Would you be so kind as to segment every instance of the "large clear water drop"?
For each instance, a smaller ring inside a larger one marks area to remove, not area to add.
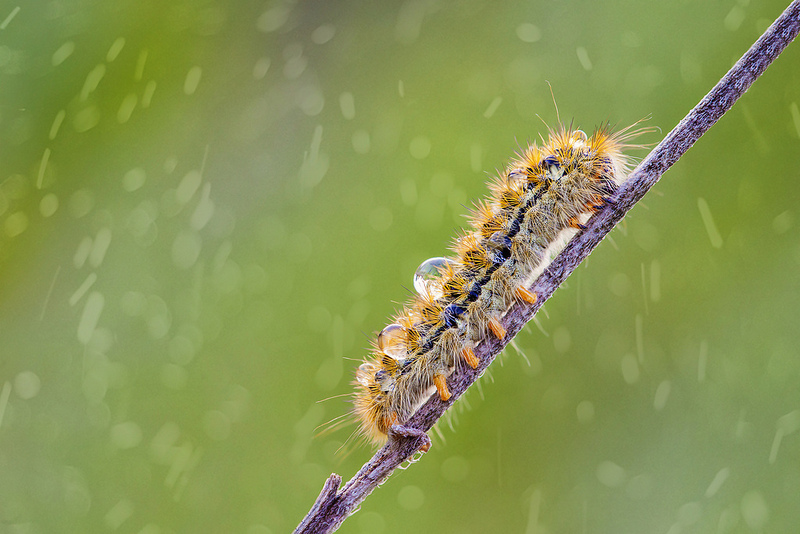
[[[441,272],[449,266],[454,266],[455,262],[443,257],[434,257],[423,262],[417,269],[414,275],[413,282],[415,290],[422,295],[428,294],[435,299],[439,298],[443,295],[443,291],[441,283]]]
[[[407,342],[407,332],[406,328],[399,324],[394,323],[387,326],[377,335],[377,342],[379,350],[385,354],[397,360],[401,360],[405,358],[407,353],[406,340]]]

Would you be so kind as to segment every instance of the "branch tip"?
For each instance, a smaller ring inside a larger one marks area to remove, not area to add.
[[[397,442],[398,444],[408,440],[413,444],[413,450],[412,454],[418,451],[425,452],[429,452],[431,445],[431,440],[427,433],[416,428],[400,425],[393,425],[389,430],[389,437],[390,441]]]

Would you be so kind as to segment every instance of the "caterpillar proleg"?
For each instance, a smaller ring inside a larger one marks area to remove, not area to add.
[[[502,339],[507,335],[501,319],[515,301],[534,303],[538,297],[528,289],[534,278],[544,270],[555,252],[573,235],[594,212],[604,207],[628,173],[631,161],[624,151],[635,146],[629,142],[644,130],[630,127],[614,132],[607,126],[601,126],[589,137],[581,130],[560,125],[549,130],[547,140],[538,145],[534,143],[518,155],[489,185],[490,195],[477,204],[469,219],[471,226],[454,240],[451,257],[435,257],[423,262],[413,277],[417,294],[376,337],[371,356],[358,367],[355,377],[354,414],[360,424],[360,433],[375,444],[383,443],[392,425],[405,423],[434,392],[445,402],[452,397],[446,379],[457,366],[466,365],[475,368],[480,364],[473,350],[482,339],[491,336]]]

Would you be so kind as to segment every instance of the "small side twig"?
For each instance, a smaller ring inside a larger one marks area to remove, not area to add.
[[[489,336],[474,351],[481,363],[476,370],[462,365],[449,378],[447,383],[453,395],[446,403],[434,394],[406,424],[402,432],[390,432],[389,440],[338,493],[341,477],[333,473],[327,481],[314,506],[294,532],[298,534],[320,534],[334,532],[348,516],[354,512],[360,503],[400,465],[421,449],[425,450],[430,443],[425,433],[486,369],[509,341],[516,335],[560,285],[658,180],[738,99],[797,35],[800,30],[800,0],[794,0],[780,16],[715,86],[645,158],[634,170],[612,198],[613,202],[586,222],[586,228],[569,241],[562,251],[535,281],[530,289],[538,295],[538,301],[532,305],[520,303],[512,306],[502,321],[507,333],[503,341]]]

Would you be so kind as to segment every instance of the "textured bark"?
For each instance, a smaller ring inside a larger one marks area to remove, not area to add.
[[[425,433],[485,370],[502,350],[533,316],[544,303],[599,243],[660,178],[738,99],[797,35],[800,28],[800,0],[795,0],[703,99],[642,161],[612,197],[612,202],[586,222],[586,228],[572,238],[544,272],[535,280],[530,288],[539,298],[534,305],[519,303],[512,306],[501,322],[508,332],[502,341],[490,336],[478,345],[474,353],[481,360],[477,370],[461,365],[447,380],[453,396],[445,402],[434,394],[402,428],[395,427],[386,445],[338,492],[341,476],[333,474],[329,477],[312,509],[295,530],[296,534],[319,534],[333,532],[356,510],[360,503],[402,463],[421,450],[427,450],[431,442]]]

